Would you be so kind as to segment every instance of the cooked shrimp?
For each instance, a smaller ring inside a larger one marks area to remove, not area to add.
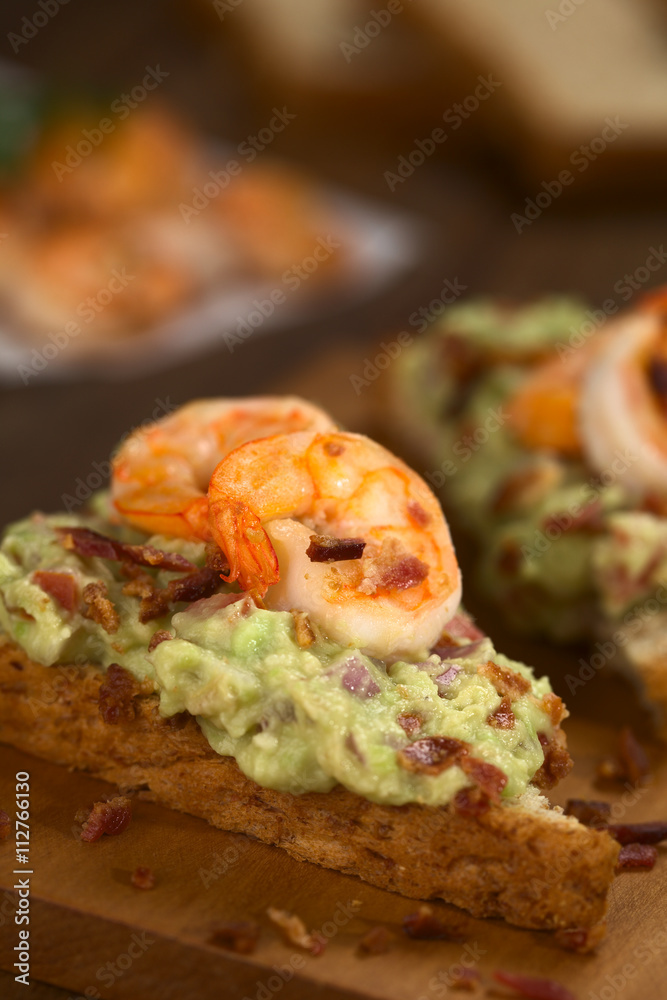
[[[222,458],[233,449],[258,437],[299,430],[326,431],[335,429],[336,425],[323,410],[297,397],[255,397],[246,399],[219,399],[194,401],[146,428],[139,428],[123,443],[113,461],[112,496],[116,509],[130,523],[150,533],[162,533],[169,536],[200,538],[206,540],[210,538],[206,492],[211,474]]]
[[[662,310],[655,308],[653,298],[644,310],[623,317],[610,326],[603,351],[588,370],[584,381],[580,412],[581,431],[588,459],[599,472],[615,470],[619,457],[626,459],[627,484],[638,493],[667,492],[667,411],[665,407],[667,396],[667,331]]]
[[[461,593],[460,573],[447,525],[436,497],[416,473],[378,444],[361,435],[334,431],[322,433],[303,432],[264,438],[241,446],[221,461],[212,475],[208,492],[211,532],[230,563],[229,577],[251,593],[264,598],[268,609],[307,611],[331,638],[377,656],[419,655],[432,646],[458,607]],[[308,551],[313,533],[341,539],[364,540],[362,557],[331,562],[311,561]]]
[[[529,449],[549,449],[571,457],[579,457],[582,451],[582,443],[579,423],[579,407],[582,384],[592,360],[596,357],[600,347],[601,334],[597,334],[583,346],[575,349],[564,358],[553,357],[536,367],[528,376],[507,405],[510,423],[519,440]]]

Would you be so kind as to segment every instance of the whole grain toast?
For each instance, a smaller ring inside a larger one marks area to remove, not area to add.
[[[233,759],[214,753],[192,716],[185,714],[167,720],[159,715],[157,695],[139,685],[114,724],[104,720],[99,704],[104,672],[91,664],[49,668],[30,660],[18,646],[0,636],[0,740],[26,752],[91,773],[125,789],[136,790],[156,802],[202,818],[221,829],[243,833],[285,849],[291,856],[360,877],[371,884],[415,898],[440,899],[464,908],[477,917],[500,917],[521,927],[544,929],[591,927],[603,918],[619,848],[607,833],[586,827],[555,809],[534,789],[524,794],[516,805],[490,805],[485,811],[462,813],[451,805],[437,808],[417,804],[381,806],[339,787],[327,793],[292,794],[264,788],[244,776]]]

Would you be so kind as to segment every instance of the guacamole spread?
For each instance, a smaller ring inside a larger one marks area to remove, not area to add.
[[[375,802],[445,804],[472,780],[459,764],[431,771],[407,766],[401,753],[418,740],[441,736],[465,742],[469,756],[497,768],[505,777],[503,797],[510,800],[524,791],[544,761],[543,745],[554,735],[547,679],[536,680],[530,668],[503,658],[486,637],[473,641],[449,637],[451,645],[436,652],[425,650],[417,662],[383,662],[331,641],[311,621],[305,638],[295,613],[266,610],[216,577],[214,592],[196,601],[176,600],[160,616],[141,621],[141,588],[117,559],[83,554],[67,542],[67,529],[87,528],[129,544],[149,545],[163,553],[179,553],[198,569],[205,566],[206,553],[202,543],[129,532],[107,523],[103,502],[98,502],[98,515],[35,515],[8,527],[0,551],[0,627],[35,660],[45,664],[69,663],[118,664],[155,687],[164,717],[185,711],[194,715],[212,748],[221,755],[234,755],[242,772],[263,786],[295,793],[326,791],[339,784]],[[184,573],[157,565],[141,568],[157,588],[165,588]],[[509,698],[502,697],[492,679],[496,667],[517,681]],[[92,584],[108,614],[93,614],[80,596]],[[50,574],[68,576],[76,601],[63,597]],[[498,722],[501,705],[506,719],[510,700],[513,723]]]
[[[526,447],[514,434],[506,406],[535,364],[550,356],[567,356],[596,334],[589,312],[575,299],[551,297],[521,308],[509,309],[484,299],[454,306],[397,360],[393,378],[403,403],[399,411],[413,421],[413,439],[419,441],[430,466],[424,477],[447,496],[448,509],[475,540],[478,553],[478,576],[483,590],[503,607],[514,628],[541,632],[563,641],[594,633],[607,634],[603,619],[616,621],[653,596],[664,581],[665,561],[654,554],[664,551],[666,530],[663,512],[636,511],[637,501],[631,485],[633,454],[619,452],[605,474],[596,475],[582,457]]]

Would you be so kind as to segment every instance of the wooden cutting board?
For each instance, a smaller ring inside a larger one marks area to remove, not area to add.
[[[111,999],[138,995],[156,1000],[193,997],[267,1000],[271,997],[381,1000],[436,1000],[444,995],[447,971],[465,956],[476,964],[488,984],[494,968],[552,977],[569,986],[581,1000],[624,978],[623,1000],[659,998],[667,977],[667,857],[664,848],[653,872],[621,873],[612,887],[608,937],[595,956],[577,956],[558,949],[549,934],[519,930],[495,921],[468,920],[464,942],[418,942],[402,935],[401,919],[416,908],[415,902],[371,887],[356,879],[293,860],[278,849],[214,829],[202,821],[135,799],[132,825],[121,835],[85,845],[73,833],[75,811],[111,791],[105,783],[2,746],[1,751],[0,803],[11,813],[16,772],[28,771],[31,785],[30,904],[31,976],[85,995]],[[576,720],[568,727],[577,769],[558,791],[558,799],[594,794],[590,778],[599,757],[614,748],[614,729]],[[4,920],[0,929],[0,967],[11,970],[18,929],[12,921],[16,902],[14,867],[14,841],[0,845],[0,895]],[[667,765],[656,768],[654,785],[640,793],[615,790],[609,797],[629,822],[667,816]],[[331,939],[320,958],[285,944],[265,913],[269,905],[292,910]],[[239,956],[208,943],[217,921],[255,919],[262,927],[258,948],[252,956]],[[397,934],[393,949],[380,957],[359,957],[356,948],[360,935],[380,922]],[[144,892],[130,885],[130,874],[137,865],[150,865],[158,878],[154,890]],[[29,996],[22,986],[15,995]]]
[[[343,1000],[439,1000],[446,995],[447,974],[464,956],[479,968],[486,987],[474,995],[487,996],[494,968],[551,977],[568,986],[582,1000],[657,1000],[667,994],[667,850],[663,847],[653,872],[621,873],[612,887],[607,937],[596,955],[580,956],[559,950],[549,934],[519,930],[499,922],[468,919],[464,942],[418,942],[407,939],[400,930],[403,917],[416,909],[416,902],[369,886],[356,879],[291,859],[280,850],[209,827],[205,822],[135,799],[133,822],[123,835],[83,845],[73,832],[76,810],[111,792],[109,785],[0,746],[0,807],[13,813],[15,773],[25,770],[31,775],[31,987],[25,988],[0,972],[0,997],[56,1000],[77,996],[140,997],[152,1000],[273,1000]],[[566,724],[576,769],[552,797],[561,804],[570,797],[603,797],[614,803],[616,817],[631,822],[667,817],[667,755],[653,746],[654,782],[640,793],[618,788],[595,790],[592,780],[597,761],[614,750],[619,725],[627,719],[644,737],[648,727],[634,692],[624,681],[602,672],[569,702],[574,717]],[[295,391],[319,400],[350,428],[375,431],[368,395],[353,392],[349,378],[364,364],[358,350],[352,349],[299,372],[280,391]],[[503,635],[502,623],[483,618],[479,619],[497,638],[499,647],[549,673],[560,692],[573,654]],[[0,843],[0,968],[11,969],[18,930],[14,923],[14,842]],[[265,913],[269,905],[290,910],[330,937],[326,952],[317,958],[285,944]],[[217,921],[255,919],[262,927],[258,948],[252,956],[238,956],[208,943]],[[393,949],[380,957],[359,957],[356,950],[360,935],[380,923],[396,933]],[[130,875],[137,865],[149,865],[158,876],[155,889],[143,892],[130,885]],[[39,986],[38,979],[68,989],[63,993]],[[434,904],[437,911],[452,910],[443,904]]]

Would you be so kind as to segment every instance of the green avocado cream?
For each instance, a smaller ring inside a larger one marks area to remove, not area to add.
[[[56,528],[82,526],[119,538],[118,530],[99,516],[37,515],[8,527],[0,551],[0,626],[36,660],[44,664],[93,662],[103,667],[116,662],[141,679],[150,679],[159,693],[161,714],[192,713],[215,752],[235,757],[242,771],[260,785],[294,793],[328,790],[339,784],[375,802],[445,804],[471,781],[457,764],[435,774],[418,773],[401,766],[400,751],[419,738],[449,736],[470,743],[470,754],[497,767],[508,777],[503,796],[509,800],[525,791],[544,758],[538,734],[552,735],[552,725],[542,700],[550,690],[548,679],[535,680],[530,668],[503,658],[486,639],[447,650],[446,660],[425,650],[421,661],[385,663],[329,641],[312,622],[313,642],[299,644],[293,614],[261,609],[223,583],[214,595],[190,604],[176,603],[165,616],[143,624],[139,620],[140,597],[127,593],[127,581],[115,560],[81,556],[64,547]],[[112,633],[83,613],[81,601],[68,611],[34,581],[38,571],[70,573],[80,595],[88,583],[102,582],[119,618]],[[490,679],[478,670],[490,660],[529,679],[532,688],[511,702],[516,723],[508,729],[487,722],[502,701]],[[204,565],[203,544],[133,534],[122,539],[181,553],[197,565]],[[179,574],[150,568],[156,586],[162,587]],[[147,652],[151,638],[160,629],[172,635]]]

